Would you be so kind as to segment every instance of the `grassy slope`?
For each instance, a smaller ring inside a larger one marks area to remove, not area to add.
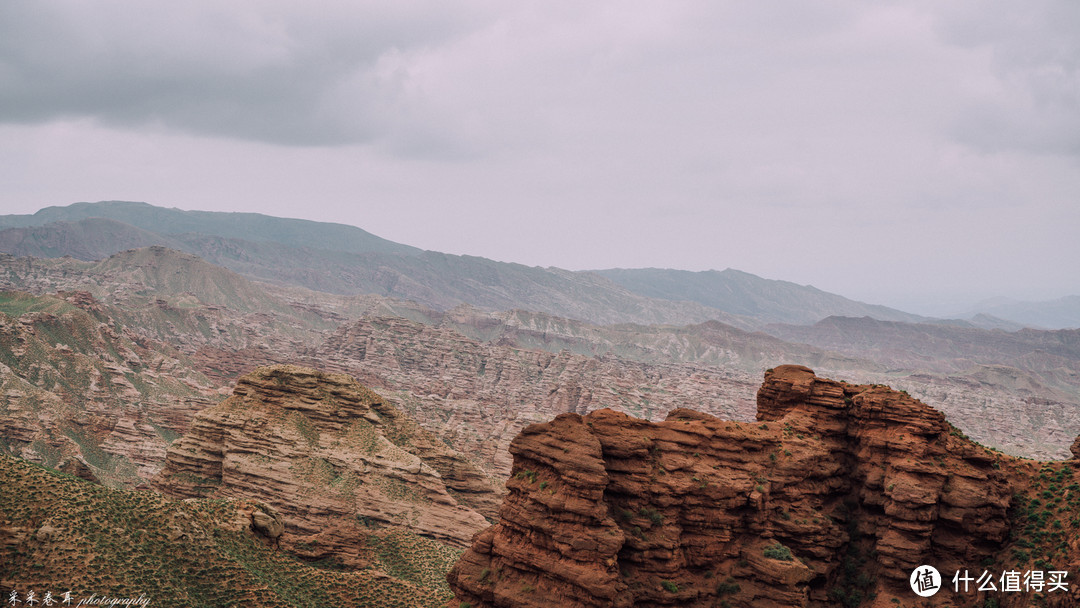
[[[235,524],[239,502],[215,500],[171,502],[154,493],[113,490],[0,454],[0,539],[0,589],[60,593],[70,590],[77,599],[95,594],[128,597],[146,596],[153,606],[177,608],[231,606],[300,607],[333,606],[412,607],[441,606],[450,598],[443,576],[459,553],[431,541],[396,530],[370,541],[375,559],[372,569],[355,572],[340,572],[307,565],[271,548]]]

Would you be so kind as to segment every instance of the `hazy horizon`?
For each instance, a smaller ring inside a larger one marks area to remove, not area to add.
[[[1038,301],[1024,301],[1002,296],[997,296],[974,302],[964,302],[951,306],[948,302],[942,303],[936,307],[931,306],[924,309],[914,308],[909,309],[883,302],[865,301],[870,304],[880,304],[908,312],[927,316],[943,318],[966,318],[976,312],[987,312],[977,307],[982,304],[1022,303]],[[720,268],[712,268],[700,270],[691,270],[669,267],[660,269],[693,272],[722,272],[726,270],[732,270],[746,272],[742,269],[728,267]],[[594,271],[609,270],[602,268],[563,268],[568,270],[583,271]],[[202,209],[184,209],[172,207],[181,211],[213,211]],[[422,244],[408,243],[400,243],[406,245],[410,245],[422,249],[426,249]],[[764,279],[786,281],[786,279],[778,279],[773,277],[754,275]],[[804,286],[821,289],[817,286],[789,281]],[[501,262],[514,263],[521,263],[514,260],[496,260]],[[858,300],[842,293],[832,292],[850,299]],[[144,201],[119,201],[128,202],[144,203]],[[92,203],[85,201],[81,201],[77,204]],[[307,219],[305,218],[293,217],[288,219]],[[116,202],[114,201],[94,201],[98,202]],[[659,268],[657,267],[637,267],[641,268]],[[361,226],[353,226],[357,228],[365,229]],[[541,265],[533,265],[540,267],[549,267]],[[328,222],[332,223],[341,224],[341,222]],[[258,212],[243,212],[247,213],[260,213]],[[1056,300],[1061,298],[1052,298]]]
[[[921,314],[950,315],[993,297],[1042,302],[1080,293],[1080,166],[1080,5],[1062,0],[1023,4],[969,2],[881,4],[613,3],[292,3],[194,2],[135,12],[116,0],[92,4],[45,0],[0,5],[0,214],[26,214],[79,201],[130,200],[183,209],[252,212],[353,225],[390,240],[432,250],[570,270],[654,267],[696,271],[730,268]]]

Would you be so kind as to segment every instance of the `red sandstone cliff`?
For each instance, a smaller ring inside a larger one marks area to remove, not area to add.
[[[1052,523],[1057,507],[1043,515],[1022,496],[1035,490],[1033,476],[1051,481],[1041,495],[1057,494],[1065,521],[1078,506],[1071,467],[1020,461],[995,453],[966,439],[932,408],[883,386],[853,385],[817,378],[809,368],[785,365],[767,373],[758,395],[758,424],[729,422],[688,410],[675,410],[665,422],[651,423],[606,409],[583,416],[571,413],[526,428],[510,445],[515,463],[498,524],[480,532],[448,577],[458,604],[476,607],[551,607],[712,606],[750,607],[839,606],[979,606],[992,597],[1004,606],[1025,605],[1031,594],[943,593],[922,601],[907,586],[913,567],[930,563],[950,577],[956,569],[1035,569],[1030,561],[1037,550],[1059,570],[1076,565],[1075,521],[1057,522],[1025,545],[1017,538],[1026,513],[1039,525]],[[1078,593],[1045,594],[1044,605],[1075,605]],[[1033,547],[1030,555],[1004,551],[1019,546]]]

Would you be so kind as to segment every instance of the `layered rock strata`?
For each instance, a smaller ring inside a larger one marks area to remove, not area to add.
[[[257,499],[280,511],[285,527],[279,539],[283,547],[307,559],[332,558],[347,566],[365,565],[365,541],[374,529],[390,526],[399,527],[457,546],[464,546],[474,533],[488,524],[481,512],[492,514],[497,495],[488,477],[349,377],[292,366],[261,368],[239,379],[232,395],[220,404],[197,414],[189,432],[169,448],[164,469],[152,485],[172,497],[225,497]]]
[[[441,437],[497,475],[507,476],[512,462],[507,449],[514,436],[526,426],[568,412],[583,414],[596,409],[612,408],[650,419],[662,419],[669,411],[691,402],[704,411],[729,418],[751,420],[753,385],[746,373],[696,365],[647,363],[625,360],[614,356],[590,357],[564,350],[556,353],[477,341],[449,328],[435,327],[398,317],[373,317],[342,326],[316,352],[313,360],[355,376],[383,393]]]
[[[480,533],[447,578],[459,603],[480,607],[795,606],[914,605],[907,578],[914,567],[930,562],[943,572],[995,562],[1010,533],[1009,501],[1023,482],[1013,460],[968,441],[934,409],[883,386],[852,385],[819,378],[803,366],[783,366],[768,372],[758,395],[758,423],[730,422],[686,409],[674,410],[664,422],[652,423],[609,410],[561,414],[549,423],[530,425],[510,444],[515,463],[498,523]],[[982,605],[983,596],[943,595],[925,605]]]
[[[69,458],[80,458],[95,478],[111,485],[133,486],[160,471],[168,444],[187,428],[195,412],[221,399],[207,378],[191,369],[191,363],[171,346],[141,337],[118,321],[113,312],[85,292],[63,292],[54,296],[34,296],[18,292],[0,292],[0,448],[39,464],[56,467]]]

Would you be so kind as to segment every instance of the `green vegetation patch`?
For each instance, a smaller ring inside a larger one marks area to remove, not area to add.
[[[320,433],[312,421],[300,412],[294,411],[288,413],[288,420],[301,436],[306,440],[310,447],[315,447],[319,445]]]
[[[463,552],[404,530],[391,530],[381,534],[371,536],[368,541],[369,547],[374,550],[380,569],[397,578],[429,588],[442,590],[449,594],[449,588],[446,582],[446,574]]]
[[[785,561],[792,561],[794,558],[791,549],[779,542],[776,542],[764,548],[763,554],[767,558]]]
[[[1056,569],[1069,554],[1069,542],[1080,533],[1080,486],[1070,465],[1063,463],[1044,463],[1027,492],[1014,495],[1010,507],[1012,544],[1006,556],[1006,562],[1011,561],[1017,568]]]
[[[0,517],[14,529],[29,531],[25,539],[0,551],[0,571],[26,588],[44,589],[60,580],[76,599],[102,595],[150,598],[152,606],[183,608],[195,606],[257,606],[270,608],[340,606],[431,608],[444,606],[451,598],[443,577],[460,553],[431,541],[401,531],[375,544],[379,563],[367,571],[333,571],[309,565],[266,545],[253,534],[236,528],[236,511],[247,502],[220,500],[170,501],[156,493],[113,490],[0,453]],[[409,576],[389,580],[378,571],[398,572]]]
[[[81,310],[69,302],[50,296],[35,296],[24,292],[0,291],[0,312],[14,318],[30,312],[41,312],[58,315]]]

